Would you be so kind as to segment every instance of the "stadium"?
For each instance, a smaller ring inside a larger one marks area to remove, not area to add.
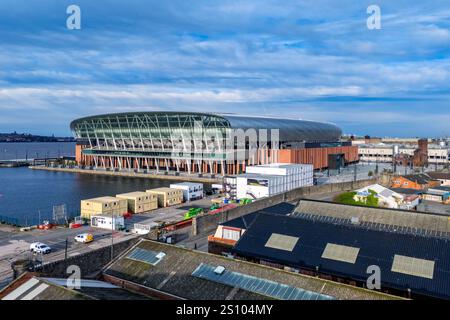
[[[245,172],[246,165],[253,165],[275,163],[312,163],[315,169],[323,169],[342,161],[342,165],[358,161],[358,149],[348,143],[340,142],[342,131],[335,124],[303,120],[222,114],[187,112],[134,112],[98,115],[73,120],[70,126],[77,140],[76,151],[76,159],[79,165],[106,170],[129,170],[138,172],[167,171],[217,175],[231,175]]]

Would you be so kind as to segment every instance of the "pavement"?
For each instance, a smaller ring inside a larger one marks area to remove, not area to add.
[[[431,213],[438,213],[448,215],[450,216],[450,204],[445,204],[437,202],[424,200],[418,205],[417,210],[420,211]]]
[[[41,170],[67,172],[88,174],[105,175],[140,178],[153,179],[169,180],[178,181],[186,181],[208,183],[221,183],[221,176],[215,176],[213,177],[209,174],[205,174],[201,176],[197,174],[177,173],[174,171],[170,171],[165,174],[165,171],[148,170],[148,172],[143,170],[136,172],[128,170],[114,171],[102,169],[101,168],[95,169],[67,168],[51,167],[40,165],[34,166],[29,166],[30,169]]]
[[[212,196],[208,196],[202,199],[183,203],[178,205],[173,206],[164,208],[159,208],[151,211],[147,213],[133,215],[131,219],[126,219],[125,223],[127,228],[131,229],[135,223],[147,224],[163,222],[170,223],[179,221],[184,219],[184,215],[191,207],[207,209],[212,205],[211,199],[219,196],[214,195]]]
[[[67,252],[69,257],[94,250],[111,244],[111,231],[87,226],[75,229],[61,228],[56,228],[48,230],[33,230],[25,232],[16,231],[14,232],[8,232],[0,231],[0,288],[8,283],[12,278],[11,263],[19,258],[30,257],[31,254],[29,250],[30,244],[34,242],[42,242],[48,245],[52,248],[52,253],[42,256],[44,263],[55,261],[63,259],[65,255],[66,239],[68,239],[68,248]],[[72,239],[78,234],[87,232],[94,234],[94,241],[88,244],[78,243]],[[130,233],[119,232],[114,232],[113,237],[114,242],[121,241],[138,236]]]

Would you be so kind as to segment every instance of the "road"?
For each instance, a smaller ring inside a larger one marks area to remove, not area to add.
[[[0,229],[0,288],[6,284],[12,277],[11,262],[20,258],[25,258],[30,256],[29,248],[31,243],[36,242],[42,242],[48,245],[52,248],[52,253],[43,256],[44,263],[64,259],[65,253],[66,239],[68,239],[68,257],[72,256],[100,248],[111,244],[111,231],[87,226],[75,229],[61,228],[56,228],[49,230],[39,230],[37,229],[25,232],[21,232],[13,228],[2,226]],[[210,196],[203,199],[170,207],[157,209],[147,213],[133,215],[132,218],[125,220],[127,229],[131,230],[135,223],[147,224],[164,222],[168,223],[183,220],[184,215],[190,207],[196,207],[207,208],[211,206],[211,198],[218,196]],[[95,241],[89,244],[76,243],[72,240],[76,235],[85,232],[93,233]],[[114,232],[113,237],[113,242],[115,242],[138,236],[128,232]]]
[[[52,248],[52,252],[42,257],[44,263],[63,259],[65,255],[66,239],[68,239],[68,249],[67,251],[68,257],[76,255],[100,248],[111,244],[111,231],[102,229],[92,228],[88,226],[74,229],[62,228],[56,228],[49,230],[34,230],[26,232],[8,232],[0,231],[0,288],[8,282],[12,277],[11,262],[20,258],[30,257],[31,253],[29,251],[30,244],[37,241],[42,242],[48,245]],[[95,239],[91,244],[76,243],[73,239],[76,235],[85,232],[93,233]],[[137,235],[123,232],[113,232],[113,242],[121,241]]]
[[[202,199],[184,203],[170,207],[163,208],[159,208],[147,213],[141,214],[136,214],[132,216],[132,218],[126,220],[126,227],[131,229],[135,223],[149,224],[154,223],[164,222],[168,223],[183,220],[185,214],[191,207],[208,209],[212,204],[211,199],[218,196],[209,196]]]

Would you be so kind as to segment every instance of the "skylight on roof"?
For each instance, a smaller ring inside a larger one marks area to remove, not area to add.
[[[360,248],[334,244],[328,242],[325,248],[321,257],[327,259],[344,262],[355,264]]]
[[[299,239],[298,237],[289,236],[275,233],[272,233],[270,237],[264,246],[267,247],[281,250],[290,251],[290,252],[293,250]]]
[[[334,297],[280,283],[267,279],[260,278],[245,274],[224,269],[220,274],[216,273],[217,267],[207,264],[202,263],[193,271],[192,276],[226,285],[232,288],[237,288],[276,299],[285,300],[331,300],[335,299]]]
[[[154,265],[158,264],[165,256],[166,254],[163,252],[156,252],[140,248],[135,248],[134,250],[129,253],[126,257],[126,258]]]
[[[435,261],[422,259],[411,257],[399,255],[395,255],[392,266],[391,271],[429,279],[433,279]]]

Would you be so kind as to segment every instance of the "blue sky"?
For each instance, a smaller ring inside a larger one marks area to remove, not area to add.
[[[311,1],[256,1],[172,0],[163,1],[21,0],[1,0],[0,8],[0,132],[16,131],[43,134],[70,135],[69,122],[77,117],[112,112],[152,110],[170,110],[228,112],[329,121],[337,124],[347,133],[383,136],[450,136],[450,4],[448,0],[398,1],[315,0]],[[71,4],[80,5],[82,30],[67,30],[66,25],[66,7]],[[380,5],[382,13],[382,30],[367,30],[367,7],[372,4]]]

